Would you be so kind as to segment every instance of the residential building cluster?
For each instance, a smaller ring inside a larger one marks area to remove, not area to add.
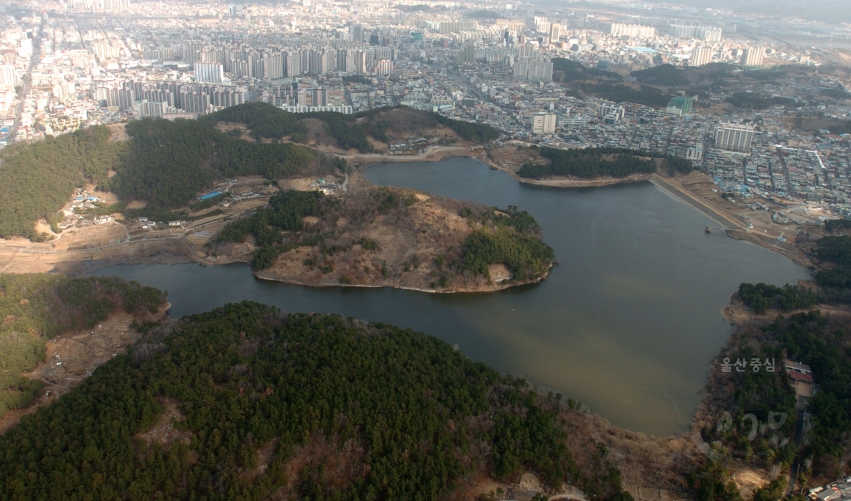
[[[246,102],[263,101],[295,113],[319,111],[354,113],[384,106],[402,105],[496,126],[509,138],[564,148],[619,146],[676,154],[690,159],[726,186],[744,191],[761,190],[797,200],[822,200],[836,213],[851,214],[851,165],[846,138],[828,134],[818,137],[790,132],[789,115],[829,115],[837,121],[851,118],[847,109],[814,109],[803,102],[795,109],[776,107],[765,111],[721,116],[703,113],[707,106],[723,105],[724,93],[702,98],[676,96],[662,109],[577,95],[559,83],[558,58],[567,59],[595,68],[620,68],[623,74],[665,63],[697,67],[716,62],[755,67],[780,63],[819,65],[817,54],[771,42],[757,42],[736,34],[755,20],[711,11],[703,22],[683,21],[660,7],[651,15],[609,20],[567,7],[546,12],[518,5],[487,3],[470,7],[470,14],[486,9],[498,15],[469,17],[460,9],[430,9],[365,0],[356,5],[324,0],[275,5],[111,0],[47,2],[41,11],[3,6],[0,72],[0,145],[73,131],[83,126],[143,118],[191,118]],[[845,84],[816,74],[809,85],[796,80],[760,84],[745,90],[771,96],[803,96]],[[776,33],[793,25],[761,25]],[[836,39],[845,36],[841,29],[830,33]]]

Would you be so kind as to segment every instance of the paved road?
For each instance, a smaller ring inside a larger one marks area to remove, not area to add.
[[[801,409],[797,411],[797,418],[794,439],[795,446],[800,446],[803,440],[803,434],[806,422],[806,415],[805,410]],[[796,457],[790,469],[790,477],[786,496],[791,496],[794,489],[800,466],[800,458]]]
[[[20,126],[24,105],[30,89],[32,71],[36,63],[40,60],[41,50],[41,38],[45,21],[43,16],[36,35],[34,33],[33,44],[33,52],[27,69],[22,79],[23,82],[21,95],[16,107],[15,114],[15,119],[8,136],[8,144],[14,143],[17,132]]]
[[[357,159],[380,159],[390,161],[407,161],[424,159],[436,152],[443,151],[466,151],[469,149],[465,147],[449,146],[431,146],[426,149],[424,153],[415,155],[389,155],[378,153],[361,153],[342,155],[338,155],[348,160]]]

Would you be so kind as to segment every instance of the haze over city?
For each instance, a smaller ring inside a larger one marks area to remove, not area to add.
[[[831,0],[537,1],[510,2],[330,0],[240,1],[37,0],[0,3],[0,499],[214,499],[572,501],[843,501],[851,495],[851,2]]]

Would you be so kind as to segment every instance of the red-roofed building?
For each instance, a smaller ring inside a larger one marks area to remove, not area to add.
[[[811,366],[789,360],[784,360],[784,366],[798,397],[812,397],[815,389],[814,379]]]
[[[802,382],[810,384],[814,384],[814,380],[812,374],[806,374],[794,372],[788,372],[789,376],[793,383],[794,384],[798,382]]]

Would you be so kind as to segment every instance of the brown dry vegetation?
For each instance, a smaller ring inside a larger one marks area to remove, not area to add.
[[[177,429],[174,425],[185,420],[185,415],[179,410],[179,402],[171,398],[165,397],[160,400],[163,410],[156,422],[148,429],[135,436],[150,446],[156,443],[162,445],[167,445],[176,441],[184,444],[189,445],[192,435],[189,431]]]
[[[566,427],[569,432],[568,447],[577,463],[584,468],[592,462],[594,450],[593,442],[603,442],[608,449],[610,457],[621,470],[622,479],[625,485],[640,487],[651,487],[679,491],[686,489],[685,475],[699,457],[699,453],[687,436],[654,437],[616,427],[598,415],[580,411],[564,413],[562,417],[566,420]]]
[[[496,290],[507,286],[511,275],[506,266],[497,263],[490,267],[491,277],[456,274],[449,269],[451,263],[460,259],[463,242],[482,224],[459,214],[466,206],[476,213],[491,210],[485,207],[440,197],[433,197],[413,190],[397,188],[375,188],[355,179],[347,195],[339,201],[342,208],[318,217],[313,216],[302,219],[310,231],[323,235],[324,240],[314,247],[301,246],[280,254],[271,268],[256,272],[258,277],[282,282],[322,286],[354,285],[387,286],[430,291],[437,289],[444,292]],[[250,238],[245,244],[225,243],[215,250],[219,255],[245,260],[254,249]],[[376,195],[379,191],[392,193],[407,203],[384,210],[375,211]],[[449,280],[440,284],[440,277]]]
[[[0,418],[0,435],[19,422],[22,417],[52,403],[62,395],[67,393],[92,374],[95,369],[119,353],[123,353],[126,348],[137,339],[138,334],[130,325],[134,322],[161,321],[171,305],[166,304],[155,313],[142,315],[137,319],[132,314],[121,311],[113,314],[93,328],[66,332],[46,342],[46,360],[25,376],[31,379],[44,381],[45,385],[42,393],[26,408],[9,411]]]
[[[452,130],[437,123],[431,115],[411,109],[397,108],[380,113],[370,121],[375,122],[383,122],[387,124],[386,136],[392,141],[400,141],[414,136],[433,137],[439,137],[448,140],[461,140]],[[367,118],[360,118],[357,123],[365,123]]]
[[[307,140],[306,145],[324,152],[344,154],[345,151],[336,146],[336,140],[326,132],[325,122],[315,118],[307,118],[300,121],[307,129]]]
[[[303,497],[297,490],[299,484],[307,478],[313,479],[320,485],[341,491],[345,491],[352,481],[369,473],[369,466],[364,463],[365,450],[358,440],[352,439],[344,441],[336,436],[329,438],[319,434],[313,434],[305,445],[301,446],[289,460],[284,464],[284,471],[288,480],[287,484],[269,497],[270,500],[302,499]],[[262,463],[258,460],[258,468],[262,468]]]
[[[262,278],[317,285],[336,285],[348,283],[427,289],[442,269],[435,264],[436,257],[449,255],[456,258],[464,240],[471,234],[472,229],[466,220],[458,214],[465,204],[452,200],[427,196],[412,190],[394,189],[401,197],[414,196],[415,203],[405,209],[394,209],[381,214],[367,211],[373,191],[367,188],[350,194],[345,201],[345,216],[330,219],[309,218],[305,223],[324,234],[333,232],[334,237],[323,242],[322,246],[296,248],[279,256],[274,266],[259,273]],[[376,249],[365,249],[361,242],[363,238],[375,243]],[[335,245],[340,249],[331,255],[327,249]],[[483,285],[477,282],[468,284],[457,284],[458,287]],[[322,271],[328,267],[334,268],[328,272]]]
[[[119,123],[117,124],[112,124],[108,126],[112,134],[110,138],[110,142],[119,141],[125,141],[129,139],[129,136],[126,132],[125,127],[126,123]]]
[[[491,159],[511,171],[516,173],[524,163],[550,164],[551,160],[540,155],[537,150],[511,145],[495,146],[490,149],[488,154]]]

